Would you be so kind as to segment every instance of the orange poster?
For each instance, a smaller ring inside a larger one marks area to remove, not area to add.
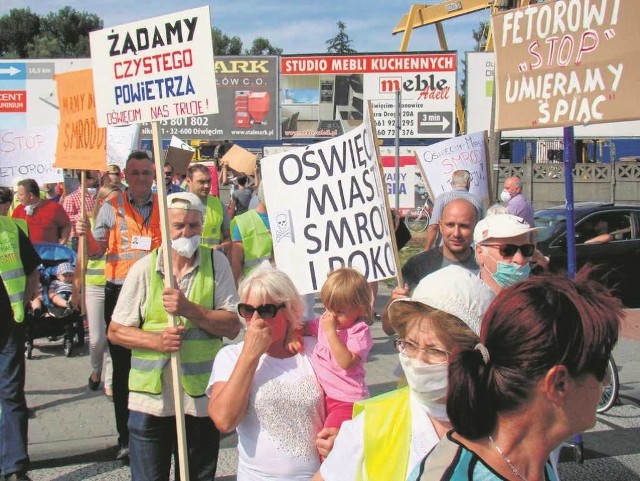
[[[86,69],[55,75],[60,113],[60,118],[56,154],[55,167],[71,169],[96,170],[106,170],[106,128],[97,127],[92,73],[92,69]]]

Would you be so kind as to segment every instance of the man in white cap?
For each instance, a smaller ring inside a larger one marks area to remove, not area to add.
[[[477,224],[474,230],[474,240],[476,244],[476,260],[480,268],[480,278],[497,294],[503,288],[511,286],[517,282],[528,278],[531,270],[530,263],[535,253],[535,228],[531,226],[521,218],[510,214],[497,214],[487,216]]]
[[[169,194],[167,202],[173,272],[178,288],[165,287],[163,277],[162,246],[136,262],[127,275],[109,326],[108,335],[111,342],[132,350],[131,369],[129,373],[129,453],[132,479],[168,479],[176,432],[170,361],[170,352],[181,352],[181,381],[184,388],[184,402],[190,479],[214,479],[219,447],[219,433],[207,413],[208,398],[204,395],[215,355],[222,346],[222,337],[235,338],[240,331],[240,322],[235,310],[238,299],[232,272],[226,256],[220,252],[200,245],[205,208],[197,196],[189,192]],[[178,317],[179,326],[169,328],[167,313]]]

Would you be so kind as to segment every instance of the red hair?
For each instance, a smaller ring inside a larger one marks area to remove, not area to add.
[[[455,352],[451,357],[449,371],[449,390],[447,398],[447,412],[455,430],[468,439],[478,439],[489,435],[494,429],[498,414],[516,410],[528,401],[535,385],[553,366],[564,365],[574,379],[590,372],[602,381],[612,349],[617,342],[622,305],[604,286],[588,278],[592,271],[588,268],[580,271],[574,281],[553,273],[535,276],[502,291],[493,302],[485,314],[480,337],[489,354],[489,362],[485,365],[480,350],[469,349]]]

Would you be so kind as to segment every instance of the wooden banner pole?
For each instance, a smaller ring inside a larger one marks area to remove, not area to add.
[[[80,294],[80,305],[81,315],[86,315],[86,291],[84,279],[86,270],[87,260],[86,238],[84,235],[79,237],[79,240],[77,256],[78,268],[76,271],[78,273],[77,280],[81,289]],[[80,207],[80,212],[81,218],[85,223],[87,219],[86,204],[86,170],[80,170],[80,188],[81,192]]]
[[[153,145],[153,155],[156,174],[157,195],[162,239],[162,256],[164,271],[164,286],[175,286],[173,275],[168,218],[166,199],[167,194],[163,170],[161,140],[157,122],[151,122]],[[188,458],[184,412],[183,389],[180,377],[180,351],[171,353],[171,366],[177,437],[177,442],[180,480],[189,481]],[[178,326],[175,317],[167,312],[168,324],[172,328]]]

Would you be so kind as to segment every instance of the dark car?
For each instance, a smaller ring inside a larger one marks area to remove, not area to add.
[[[612,287],[627,307],[640,307],[640,290],[637,276],[640,276],[640,205],[624,205],[601,203],[576,203],[574,207],[575,216],[576,262],[578,269],[586,263],[602,266],[597,272],[601,279],[607,286]],[[567,269],[566,208],[562,205],[537,211],[534,216],[536,226],[541,228],[537,233],[537,248],[550,258],[549,269],[555,272]]]

